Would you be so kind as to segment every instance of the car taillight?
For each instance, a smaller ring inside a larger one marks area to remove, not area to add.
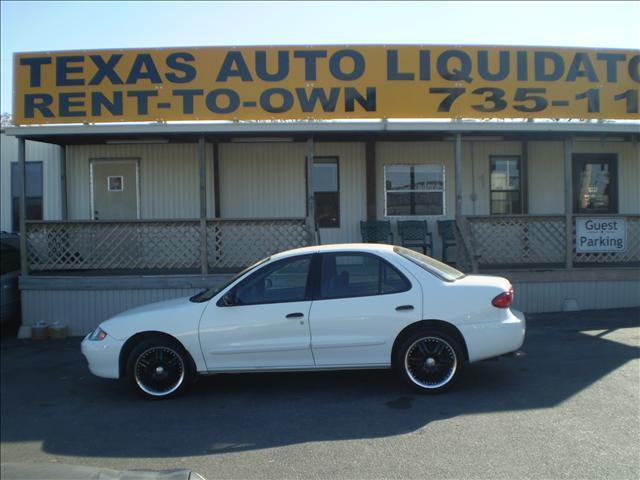
[[[501,293],[495,297],[492,301],[492,305],[498,308],[507,308],[513,303],[514,293],[513,288],[510,288],[509,291]]]

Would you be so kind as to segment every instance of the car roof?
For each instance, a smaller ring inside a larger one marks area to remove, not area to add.
[[[341,244],[319,245],[305,247],[284,251],[273,255],[271,259],[276,259],[285,258],[291,256],[302,255],[306,254],[336,252],[349,251],[368,252],[373,253],[392,252],[395,245],[364,243],[343,243]]]

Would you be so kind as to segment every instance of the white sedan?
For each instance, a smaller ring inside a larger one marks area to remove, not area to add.
[[[137,391],[147,397],[158,398],[173,396],[184,390],[198,374],[238,372],[392,368],[411,386],[422,392],[441,392],[453,384],[464,364],[515,352],[521,347],[525,334],[525,319],[522,313],[510,308],[513,297],[512,285],[504,278],[480,275],[466,275],[429,257],[401,247],[371,244],[344,244],[309,247],[283,252],[264,259],[241,272],[220,288],[206,290],[194,296],[157,303],[124,312],[102,323],[82,341],[82,349],[92,373],[105,378],[126,378]]]

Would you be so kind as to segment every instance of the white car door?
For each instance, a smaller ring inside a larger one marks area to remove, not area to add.
[[[410,281],[408,272],[402,272],[377,255],[360,252],[323,253],[320,264],[321,276],[310,314],[312,349],[317,366],[366,365],[388,365],[395,336],[407,325],[422,319],[422,290],[417,280]]]
[[[265,265],[235,286],[224,297],[227,301],[210,302],[203,314],[200,324],[200,342],[209,371],[307,367],[314,365],[310,347],[309,312],[311,304],[311,289],[309,279],[311,255],[304,255],[285,259]]]

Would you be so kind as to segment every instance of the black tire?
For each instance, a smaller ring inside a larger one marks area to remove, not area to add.
[[[458,341],[450,335],[437,329],[422,329],[411,334],[404,339],[397,350],[393,362],[395,370],[406,383],[419,392],[433,394],[442,392],[450,388],[456,381],[463,366],[464,360],[461,347]]]
[[[191,357],[178,342],[168,338],[155,336],[144,339],[135,346],[128,357],[126,371],[128,381],[134,390],[146,398],[155,399],[161,399],[173,397],[183,393],[192,382],[195,376],[195,371]]]

